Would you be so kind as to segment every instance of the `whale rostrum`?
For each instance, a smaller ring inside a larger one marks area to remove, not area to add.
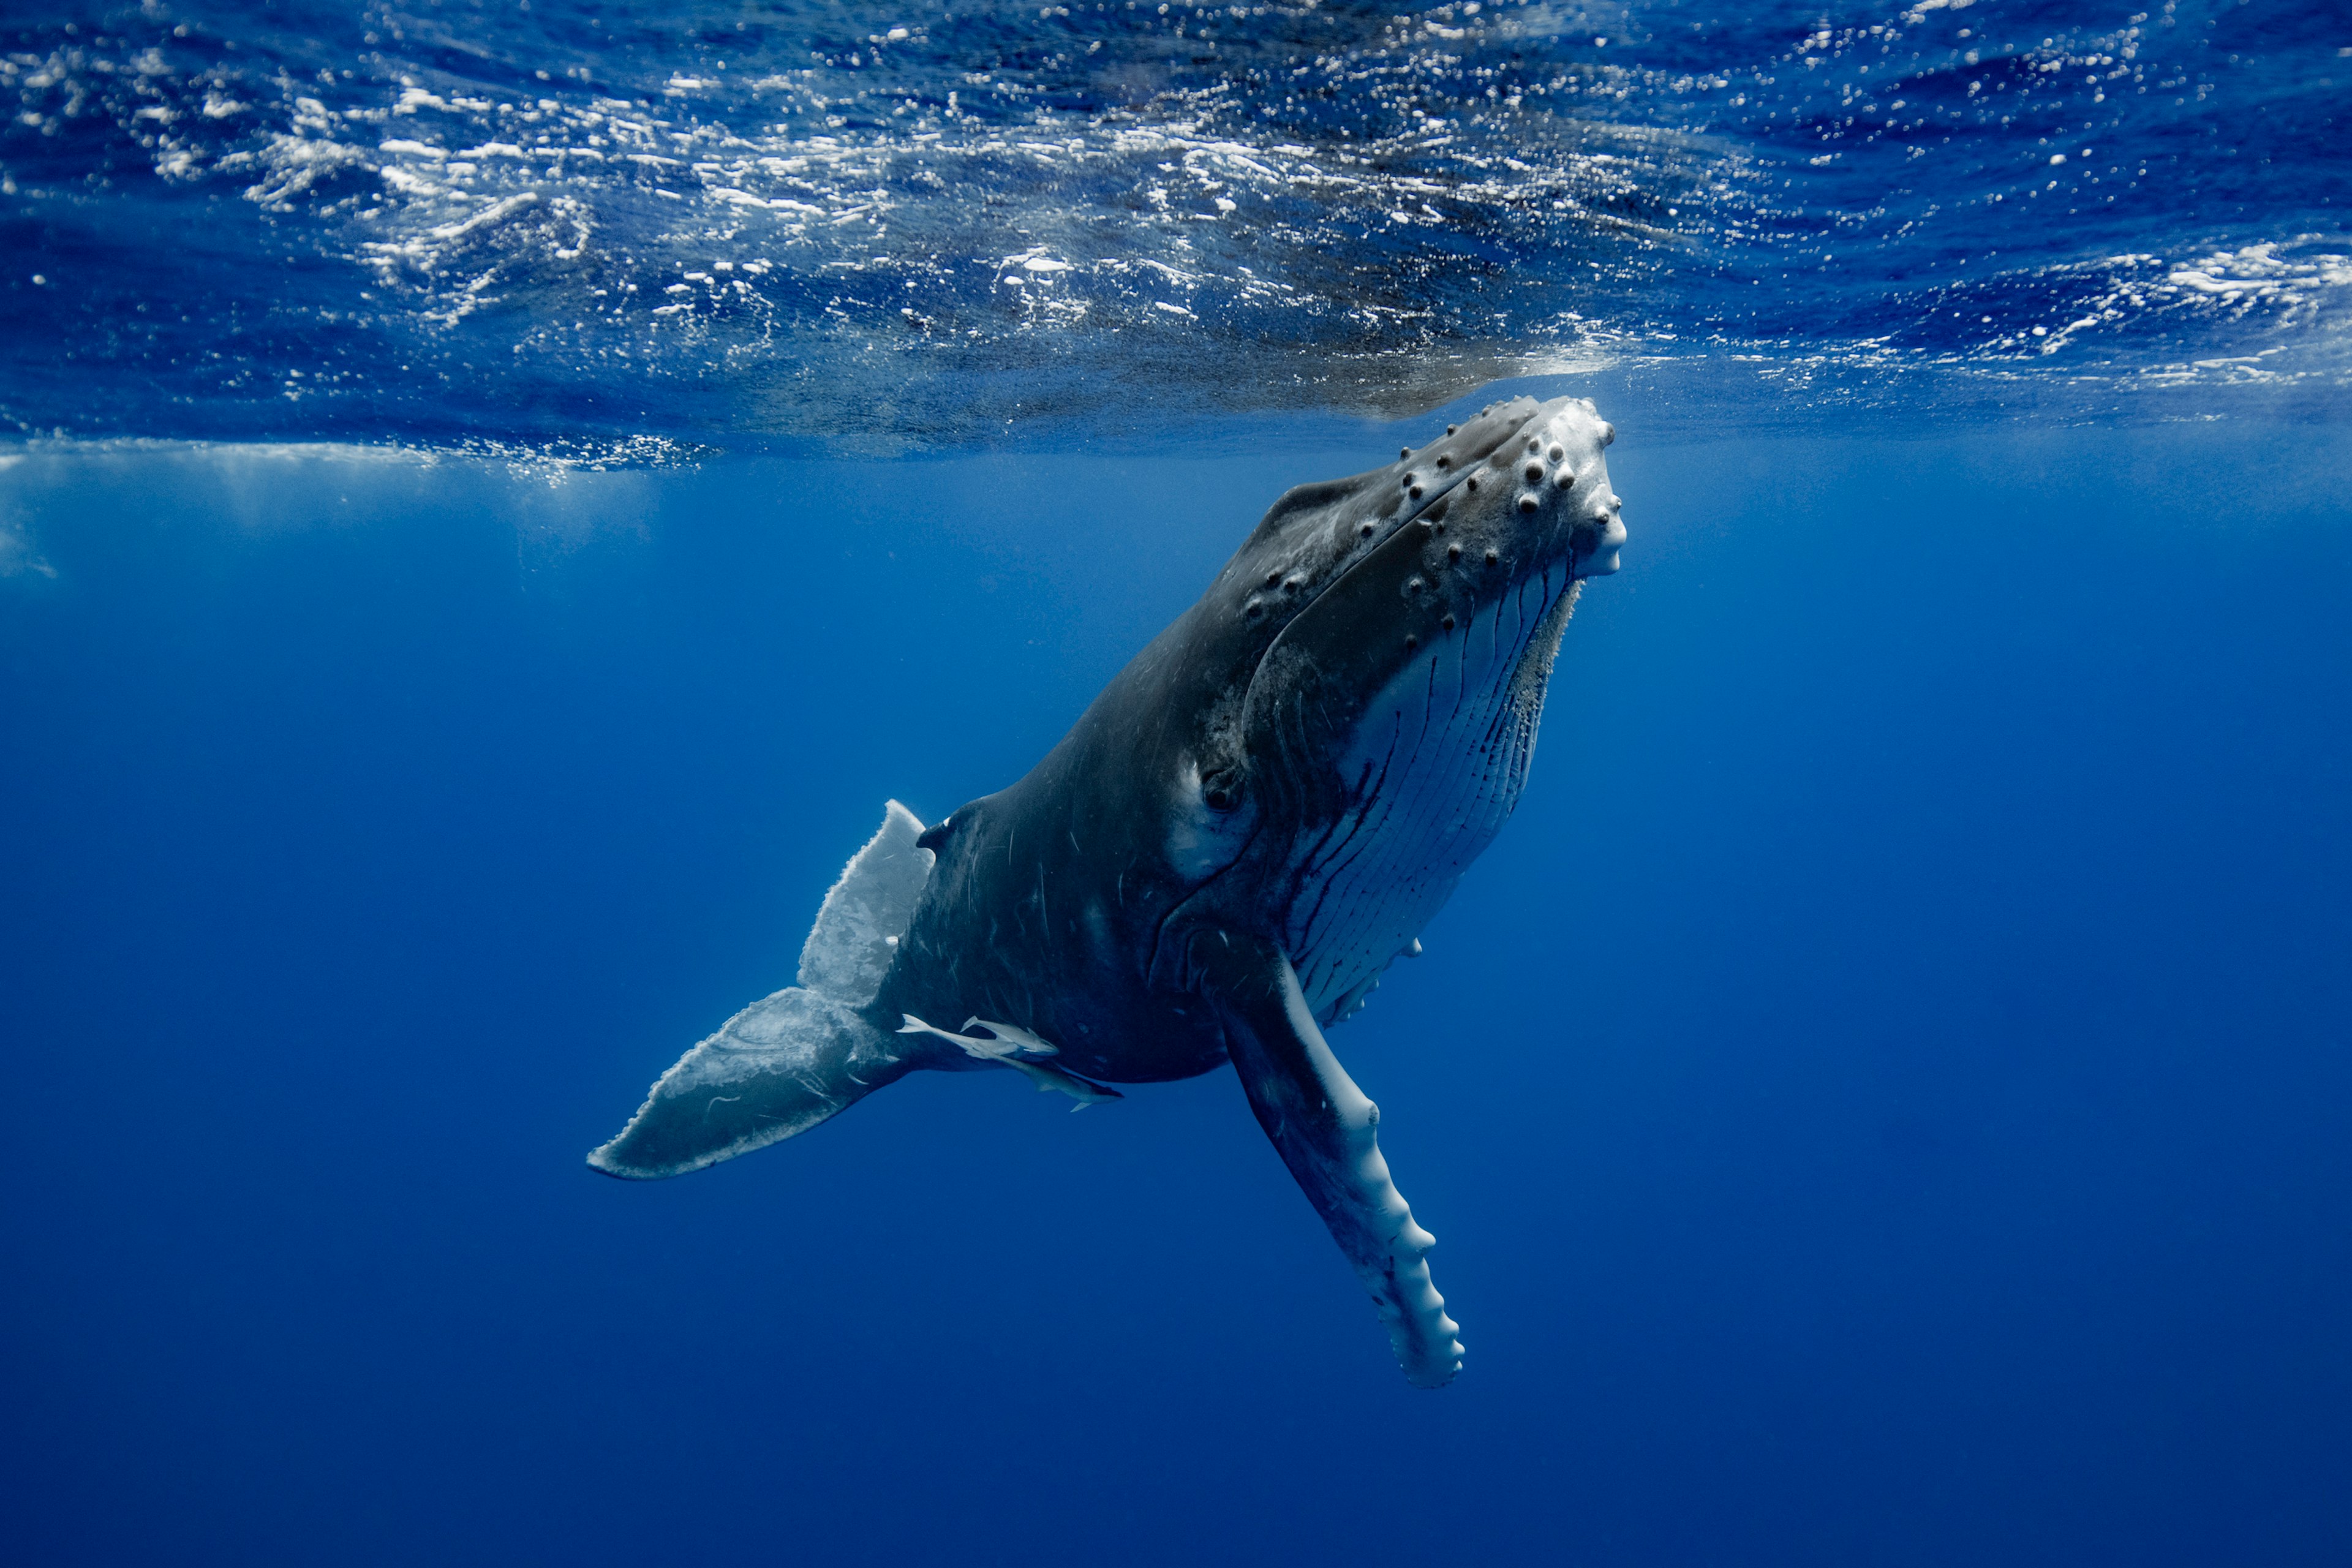
[[[1392,958],[1419,952],[1418,935],[1510,814],[1524,786],[1556,653],[1584,579],[1616,571],[1624,532],[1602,455],[1614,432],[1584,399],[1501,401],[1385,468],[1283,494],[1193,606],[1140,651],[1026,777],[927,826],[897,801],[825,898],[801,955],[797,983],[744,1008],[667,1069],[620,1134],[588,1156],[596,1170],[637,1180],[681,1174],[803,1132],[909,1071],[1013,1069],[1087,1106],[1119,1098],[1109,1084],[1174,1080],[1233,1064],[1258,1121],[1372,1297],[1408,1380],[1433,1388],[1454,1379],[1463,1351],[1425,1261],[1434,1238],[1414,1218],[1377,1146],[1379,1111],[1341,1067],[1323,1032],[1358,1008]]]

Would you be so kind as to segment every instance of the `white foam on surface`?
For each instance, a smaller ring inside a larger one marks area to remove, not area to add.
[[[0,189],[56,247],[41,258],[49,330],[17,333],[26,366],[98,335],[126,299],[193,330],[123,335],[65,390],[36,374],[0,399],[1,424],[82,434],[274,434],[289,427],[274,387],[298,374],[337,389],[301,417],[448,443],[784,435],[875,454],[1057,425],[1163,436],[1171,419],[1302,405],[1416,413],[1497,376],[1618,371],[1677,388],[1643,422],[1754,424],[1788,397],[1832,393],[1883,407],[1895,376],[1932,377],[1940,405],[2016,406],[2018,377],[2093,397],[2252,384],[2341,390],[2352,361],[2352,272],[2320,161],[2296,180],[2284,145],[2258,161],[2177,156],[2256,121],[2332,126],[2329,77],[2284,66],[2298,44],[2228,56],[2231,87],[2183,99],[2160,84],[2214,66],[2200,28],[2092,16],[1990,52],[1952,27],[1956,9],[1878,0],[1878,18],[1772,26],[1732,7],[1654,35],[1528,5],[1436,19],[1310,4],[956,12],[909,19],[905,38],[843,26],[846,12],[788,4],[751,16],[682,0],[661,27],[608,37],[574,0],[541,0],[448,37],[446,18],[364,7],[289,32],[266,11],[115,8],[101,34],[29,17],[0,60]],[[196,328],[269,314],[266,335]],[[241,194],[237,221],[189,198]]]

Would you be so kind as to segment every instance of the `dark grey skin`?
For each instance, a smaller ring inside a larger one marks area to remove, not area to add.
[[[1277,501],[1199,602],[1135,658],[1033,772],[890,850],[905,892],[877,955],[878,986],[827,991],[803,962],[803,986],[755,1005],[674,1068],[628,1128],[591,1160],[614,1175],[666,1176],[798,1132],[909,1070],[989,1068],[984,1023],[961,1042],[940,1027],[969,1017],[1034,1037],[1045,1088],[1171,1080],[1234,1064],[1260,1122],[1372,1295],[1409,1380],[1431,1387],[1452,1380],[1462,1352],[1423,1260],[1433,1238],[1413,1221],[1376,1147],[1377,1110],[1341,1069],[1321,1031],[1354,1010],[1391,958],[1419,950],[1416,936],[1507,816],[1524,783],[1553,658],[1582,579],[1613,571],[1624,535],[1601,454],[1614,434],[1582,400],[1501,402],[1388,468],[1292,489]]]

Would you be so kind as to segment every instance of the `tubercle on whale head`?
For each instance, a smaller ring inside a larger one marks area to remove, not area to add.
[[[1439,638],[1465,637],[1474,616],[1518,585],[1547,576],[1559,591],[1569,579],[1615,572],[1624,534],[1601,453],[1613,435],[1587,400],[1517,398],[1492,405],[1384,467],[1343,479],[1297,486],[1277,500],[1184,623],[1194,668],[1220,670],[1209,682],[1168,780],[1179,827],[1167,847],[1171,863],[1197,871],[1236,851],[1249,836],[1265,751],[1249,710],[1294,680],[1297,667],[1319,666],[1318,688],[1347,709],[1394,677],[1405,661],[1430,655]]]
[[[1407,501],[1391,515],[1355,523],[1355,545],[1318,592],[1291,612],[1273,645],[1326,664],[1354,645],[1389,642],[1410,653],[1456,631],[1517,585],[1551,573],[1582,580],[1619,571],[1626,533],[1602,453],[1615,434],[1586,400],[1562,398],[1538,405],[1525,398],[1497,406],[1479,422],[1402,459],[1395,484]]]
[[[1402,448],[1396,462],[1350,478],[1296,486],[1275,503],[1213,584],[1203,605],[1248,635],[1253,658],[1330,584],[1407,525],[1418,511],[1468,479],[1538,408],[1534,400],[1524,397],[1492,405],[1421,448]]]

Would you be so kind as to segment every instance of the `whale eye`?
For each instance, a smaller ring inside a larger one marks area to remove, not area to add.
[[[1241,776],[1238,767],[1226,767],[1213,772],[1202,780],[1202,800],[1213,811],[1229,812],[1241,803]]]
[[[1372,522],[1367,521],[1361,525],[1360,531],[1361,536],[1368,538],[1375,532],[1375,526]]]

